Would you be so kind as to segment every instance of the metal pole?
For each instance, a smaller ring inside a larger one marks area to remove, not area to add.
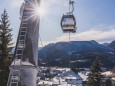
[[[70,13],[70,6],[71,0],[69,0],[69,15]]]
[[[69,69],[70,67],[70,31],[69,33]]]
[[[69,0],[69,12],[66,14],[72,14],[74,10],[74,1]],[[71,8],[72,5],[72,10]],[[70,10],[71,10],[71,11],[70,12]]]

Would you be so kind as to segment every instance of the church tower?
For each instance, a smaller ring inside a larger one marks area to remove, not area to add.
[[[38,43],[39,29],[40,15],[36,14],[35,10],[39,10],[40,4],[40,0],[24,0],[24,2],[21,7],[20,10],[20,16],[21,22],[18,36],[15,50],[14,55],[14,60],[11,65],[10,68],[10,72],[8,81],[7,86],[36,86],[37,74],[38,57]],[[37,8],[39,9],[36,9]]]

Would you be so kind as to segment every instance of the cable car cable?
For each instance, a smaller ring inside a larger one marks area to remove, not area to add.
[[[69,69],[70,67],[70,57],[71,59],[70,54],[70,31],[69,34]]]
[[[69,69],[71,67],[70,60],[71,52],[70,51],[70,47],[71,43],[70,45],[71,42],[70,41],[71,37],[70,36],[71,34],[70,33],[75,33],[76,31],[76,20],[73,14],[74,10],[74,1],[70,0],[69,1],[69,12],[68,12],[65,14],[63,14],[60,25],[61,25],[62,31],[68,33],[69,33],[68,43],[69,46],[68,49],[69,47],[68,52],[68,56],[69,54],[68,58],[69,64],[68,63]]]

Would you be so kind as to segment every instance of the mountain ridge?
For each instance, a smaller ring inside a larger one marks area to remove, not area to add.
[[[107,67],[113,66],[115,65],[115,61],[112,59],[115,59],[114,50],[113,48],[107,45],[105,47],[103,44],[99,44],[99,43],[93,40],[89,41],[78,41],[64,42],[60,42],[47,45],[41,49],[39,51],[39,62],[40,64],[38,65],[42,65],[42,62],[50,65],[51,66],[63,66],[67,67],[69,62],[69,55],[70,57],[70,61],[74,61],[78,60],[82,62],[79,62],[73,65],[73,66],[82,67],[87,67],[91,66],[91,65],[93,61],[97,56],[101,58],[102,62],[106,68]],[[110,66],[109,62],[113,63]],[[87,65],[84,64],[88,63],[87,64]],[[85,62],[86,61],[88,62]],[[82,66],[83,65],[85,66]]]

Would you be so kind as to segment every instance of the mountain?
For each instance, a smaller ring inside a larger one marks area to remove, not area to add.
[[[76,41],[66,42],[62,42],[54,43],[47,45],[41,49],[39,51],[39,65],[55,66],[68,67],[70,61],[70,65],[76,67],[90,67],[92,63],[98,55],[98,58],[99,56],[102,62],[104,67],[110,67],[115,65],[115,57],[113,48],[112,48],[109,46],[104,46],[103,44],[99,44],[99,43],[93,40],[91,41]]]
[[[115,41],[112,41],[109,46],[113,49],[115,50]]]
[[[109,46],[111,44],[109,43],[104,43],[101,45],[105,46]]]

